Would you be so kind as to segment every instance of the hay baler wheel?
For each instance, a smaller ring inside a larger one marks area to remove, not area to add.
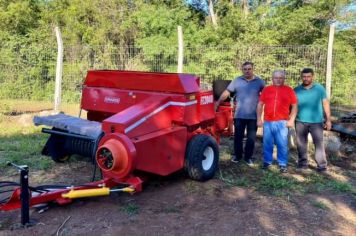
[[[200,134],[193,137],[189,142],[186,151],[185,165],[185,169],[188,174],[191,178],[196,180],[203,181],[210,179],[213,177],[218,167],[219,155],[218,146],[215,140],[211,136],[207,135]]]

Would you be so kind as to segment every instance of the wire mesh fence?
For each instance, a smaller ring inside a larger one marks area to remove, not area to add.
[[[249,46],[213,47],[206,46],[198,47],[185,47],[184,52],[184,73],[191,73],[199,75],[205,87],[209,88],[212,81],[218,79],[231,80],[241,73],[240,67],[244,61],[251,61],[255,63],[255,73],[270,83],[272,71],[278,69],[286,70],[287,79],[286,83],[294,88],[299,82],[300,70],[305,67],[315,68],[316,76],[316,81],[325,85],[326,63],[326,48],[311,46]],[[35,111],[53,108],[55,75],[57,48],[53,45],[36,45],[32,47],[25,46],[7,47],[1,47],[0,60],[0,111],[4,114],[10,114],[29,111]],[[160,72],[177,72],[177,47],[118,47],[107,45],[105,46],[66,46],[64,53],[62,89],[62,103],[61,110],[75,112],[79,111],[82,83],[88,70],[98,69],[126,70]],[[332,85],[332,101],[337,108],[347,106],[356,108],[355,89],[352,85],[352,78],[336,78]],[[342,79],[351,83],[337,83]],[[336,54],[335,61],[339,58]]]

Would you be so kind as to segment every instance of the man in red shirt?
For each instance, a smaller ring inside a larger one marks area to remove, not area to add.
[[[275,143],[277,147],[277,158],[281,173],[287,173],[288,155],[288,128],[294,126],[295,119],[297,112],[297,100],[295,92],[291,87],[284,85],[285,77],[285,72],[277,70],[273,72],[272,79],[272,85],[265,87],[261,94],[257,108],[257,126],[263,126],[263,147],[264,159],[263,168],[268,169],[273,160],[273,148]],[[264,121],[261,120],[263,110],[264,112]]]

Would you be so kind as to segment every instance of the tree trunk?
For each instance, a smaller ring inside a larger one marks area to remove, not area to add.
[[[213,26],[215,27],[213,28],[217,28],[218,26],[217,22],[217,18],[214,12],[214,10],[212,0],[209,0],[209,10]]]
[[[242,8],[245,19],[247,17],[249,13],[249,9],[248,0],[242,0],[241,3]]]

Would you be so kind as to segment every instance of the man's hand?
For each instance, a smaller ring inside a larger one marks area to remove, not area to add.
[[[326,128],[329,132],[331,130],[332,124],[330,120],[326,120],[325,125],[324,123],[324,128]]]
[[[331,130],[332,122],[331,124],[330,113],[331,115],[330,110],[330,104],[328,100],[329,99],[324,99],[322,103],[323,104],[323,108],[326,116],[326,121],[324,126],[328,131]]]
[[[214,104],[214,110],[217,111],[217,109],[222,101],[226,101],[224,100],[228,99],[226,98],[230,96],[230,92],[228,90],[224,90],[222,94],[221,94],[219,98]]]
[[[258,127],[262,127],[263,125],[263,121],[260,119],[257,120],[257,125]]]
[[[293,128],[294,126],[294,122],[295,124],[294,120],[291,120],[291,119],[287,121],[286,126],[289,128]]]
[[[214,111],[218,111],[217,110],[220,104],[219,100],[215,102],[214,105]]]

